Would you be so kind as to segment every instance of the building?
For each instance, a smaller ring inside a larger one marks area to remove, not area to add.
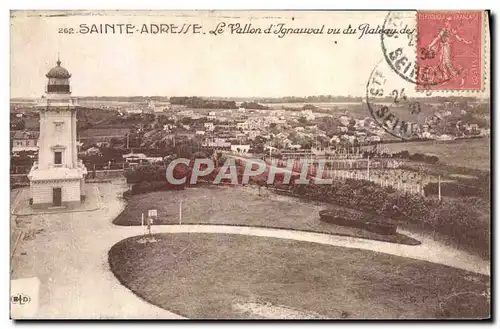
[[[481,128],[480,131],[480,135],[483,136],[490,136],[490,128]]]
[[[202,147],[215,149],[216,150],[229,150],[231,146],[231,143],[226,141],[224,138],[206,138],[204,144],[203,142]]]
[[[194,115],[194,111],[192,110],[184,110],[177,113],[181,116],[188,117],[192,117]]]
[[[163,112],[168,109],[168,107],[156,106],[155,102],[153,100],[149,100],[148,105],[148,111],[150,112],[159,113]]]
[[[380,142],[381,140],[380,136],[374,135],[370,136],[367,139],[368,141],[373,142]]]
[[[350,118],[346,115],[342,115],[339,117],[339,121],[340,121],[342,125],[347,126],[348,126],[350,122]]]
[[[205,130],[210,131],[214,131],[215,127],[213,123],[209,122],[210,123],[204,123],[204,126]]]
[[[248,134],[248,138],[253,139],[254,139],[261,134],[261,131],[259,130],[249,130],[247,136]]]
[[[163,161],[163,157],[149,157],[142,153],[131,153],[123,155],[122,154],[123,159],[128,163],[131,165],[144,164],[151,164],[158,163]]]
[[[230,148],[232,152],[237,153],[248,153],[249,149],[250,149],[250,145],[246,144],[248,145],[236,144],[238,145],[231,145]]]
[[[470,133],[475,133],[479,131],[479,129],[478,124],[467,124],[465,128],[466,131]]]
[[[67,70],[61,66],[60,60],[46,75],[48,81],[45,94],[37,105],[40,115],[40,128],[38,161],[34,163],[28,176],[30,182],[31,202],[33,207],[63,206],[80,203],[85,197],[85,176],[88,172],[83,164],[77,157],[77,111],[76,100],[71,97],[71,91],[69,80],[71,76]]]
[[[238,130],[242,129],[240,130],[248,130],[249,128],[248,122],[244,121],[245,122],[238,122],[236,123],[236,127]]]
[[[39,132],[35,131],[14,131],[12,138],[12,152],[24,152],[22,151],[30,152],[28,151],[34,152],[38,151],[38,145]]]
[[[313,110],[302,110],[301,112],[301,116],[305,117],[306,119],[306,120],[310,121],[315,119],[315,116],[313,112],[311,111]]]
[[[129,108],[131,109],[127,109],[126,112],[129,114],[142,114],[143,112],[143,110],[138,108]]]
[[[335,135],[333,135],[331,139],[329,141],[330,144],[333,144],[340,143],[340,139],[339,136]]]
[[[355,121],[354,127],[357,128],[361,128],[365,127],[365,120],[363,119],[354,119]]]
[[[446,134],[442,134],[440,135],[435,138],[436,140],[445,141],[453,140],[454,139],[453,136]]]

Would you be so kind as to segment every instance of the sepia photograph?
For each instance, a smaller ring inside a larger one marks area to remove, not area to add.
[[[12,320],[100,319],[254,320],[491,320],[491,83],[490,10],[323,11],[317,10],[250,11],[82,10],[10,10],[10,216],[10,316]]]

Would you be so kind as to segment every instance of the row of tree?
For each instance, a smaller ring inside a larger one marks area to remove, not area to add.
[[[411,154],[406,150],[395,153],[393,153],[390,155],[392,158],[403,159],[419,162],[423,162],[433,164],[437,163],[439,161],[439,157],[438,156],[419,153],[415,153]]]
[[[210,100],[204,99],[197,97],[170,97],[170,103],[176,105],[183,105],[187,107],[196,108],[219,109],[234,109],[238,108],[235,101],[219,100]]]

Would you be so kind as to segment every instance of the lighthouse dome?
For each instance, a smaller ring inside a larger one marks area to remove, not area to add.
[[[46,75],[47,78],[60,78],[67,79],[71,77],[71,75],[68,71],[68,70],[61,66],[61,62],[59,59],[57,62],[57,65],[49,70],[49,71]]]

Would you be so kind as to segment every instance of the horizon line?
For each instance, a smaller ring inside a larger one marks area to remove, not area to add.
[[[192,98],[190,97],[205,98],[232,99],[269,99],[292,98],[324,97],[355,98],[361,98],[363,99],[367,96],[363,95],[361,96],[347,95],[318,95],[296,96],[291,95],[281,96],[211,96],[189,95],[176,96],[156,95],[71,95],[74,97],[97,98],[130,98],[134,97],[153,98],[162,97],[166,98],[179,97],[185,97]],[[420,96],[418,95],[413,98],[430,98],[439,97],[446,98],[450,97],[469,98],[478,98],[487,99],[491,96],[484,95],[482,98],[481,95],[434,95],[428,96],[423,94]],[[9,97],[10,100],[17,99],[39,99],[42,97],[22,96],[17,96],[13,97]]]

